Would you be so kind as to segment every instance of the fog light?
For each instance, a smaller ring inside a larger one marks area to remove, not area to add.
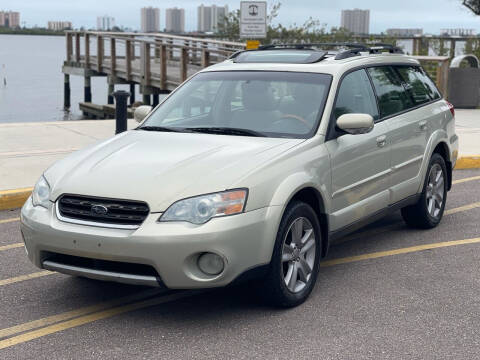
[[[198,265],[201,271],[208,275],[218,275],[223,271],[224,267],[224,262],[221,256],[213,253],[203,253],[198,259]]]

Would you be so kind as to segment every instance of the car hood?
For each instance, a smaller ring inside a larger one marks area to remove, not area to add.
[[[56,163],[45,172],[45,176],[51,187],[51,200],[55,201],[60,195],[67,193],[102,197],[146,201],[152,212],[163,212],[174,202],[184,198],[228,189],[236,181],[271,159],[292,147],[301,143],[304,139],[269,138],[185,133],[136,131],[129,131],[70,155]],[[241,186],[249,187],[247,183]]]

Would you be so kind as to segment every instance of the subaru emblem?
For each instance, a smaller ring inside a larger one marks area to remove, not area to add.
[[[96,215],[106,215],[108,212],[108,208],[102,205],[97,204],[93,204],[91,208],[91,212]]]

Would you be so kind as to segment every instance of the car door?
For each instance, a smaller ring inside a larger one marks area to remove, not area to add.
[[[423,104],[429,102],[430,98],[426,90],[415,74],[416,70],[414,66],[382,66],[368,69],[378,97],[380,114],[385,120],[389,129],[388,137],[391,145],[391,166],[392,172],[390,177],[391,197],[389,203],[394,204],[416,193],[418,189],[420,179],[419,175],[426,148],[428,137],[428,113],[418,107]]]
[[[338,230],[369,216],[388,206],[389,168],[390,163],[388,129],[384,122],[380,122],[375,95],[365,69],[361,69],[349,73],[344,77],[340,84],[331,118],[331,124],[326,144],[330,155],[332,184],[331,189],[331,206],[330,227],[332,231]],[[372,131],[368,133],[354,135],[341,133],[335,129],[336,120],[342,115],[348,113],[366,113],[371,115],[376,122]]]

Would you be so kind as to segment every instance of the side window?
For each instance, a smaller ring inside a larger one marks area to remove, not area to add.
[[[419,76],[419,69],[415,67],[405,66],[399,66],[395,68],[397,69],[403,81],[408,94],[409,94],[415,105],[419,105],[428,102],[433,99],[429,90],[421,80]]]
[[[420,67],[399,66],[397,69],[403,81],[405,82],[407,90],[411,96],[415,105],[417,105],[425,103],[435,99],[439,99],[441,96],[436,87],[432,81],[424,72]]]
[[[341,83],[336,102],[334,112],[335,119],[338,119],[341,115],[351,113],[361,113],[370,114],[376,121],[379,117],[376,100],[370,81],[364,69],[352,72],[345,76]]]
[[[413,103],[393,68],[389,66],[382,66],[380,67],[373,67],[368,69],[370,75],[375,88],[379,103],[380,113],[382,118],[398,113],[413,107]]]
[[[432,99],[440,99],[443,97],[442,96],[434,83],[431,79],[421,67],[416,67],[417,71],[416,73],[417,75],[424,85],[428,90],[429,94]]]

